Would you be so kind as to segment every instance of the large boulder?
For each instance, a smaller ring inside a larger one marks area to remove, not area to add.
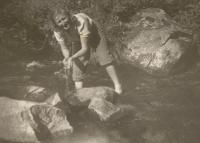
[[[0,97],[0,107],[1,111],[0,118],[0,138],[6,140],[16,142],[27,142],[34,143],[51,138],[52,137],[57,137],[71,134],[73,130],[72,126],[69,123],[65,114],[62,110],[51,105],[46,103],[40,103],[28,101],[16,100],[5,97]]]
[[[148,8],[141,11],[134,15],[129,23],[124,24],[123,40],[122,41],[124,47],[120,53],[125,61],[134,66],[144,70],[151,74],[160,75],[165,75],[176,70],[180,65],[187,64],[185,63],[191,60],[187,58],[194,58],[193,54],[195,54],[196,50],[192,44],[193,40],[192,39],[192,32],[188,29],[184,28],[180,25],[173,21],[171,17],[166,14],[163,10],[155,8]]]

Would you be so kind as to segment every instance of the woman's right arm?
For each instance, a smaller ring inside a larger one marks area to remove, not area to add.
[[[61,51],[64,57],[64,61],[66,59],[67,60],[68,59],[70,55],[69,50],[64,39],[59,32],[55,32],[54,30],[54,35],[59,44],[61,48]]]
[[[70,56],[68,47],[66,45],[65,41],[58,41],[59,44],[61,48],[62,53],[65,59],[67,60],[69,57]]]

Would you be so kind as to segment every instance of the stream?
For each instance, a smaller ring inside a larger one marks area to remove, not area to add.
[[[47,143],[199,143],[200,141],[200,66],[200,62],[197,66],[183,73],[166,77],[156,77],[134,68],[125,65],[117,67],[120,78],[124,88],[124,94],[120,98],[121,104],[130,105],[134,106],[134,112],[111,123],[101,123],[81,116],[77,118],[77,116],[70,119],[74,128],[74,133],[70,136],[44,142]],[[24,64],[19,62],[14,64],[4,64],[0,66],[0,95],[7,96],[13,98],[20,98],[20,95],[15,94],[15,87],[34,83],[45,86],[49,88],[53,88],[57,86],[57,84],[53,79],[53,72],[58,69],[45,70],[47,71],[28,72],[24,70]],[[101,86],[103,85],[112,87],[112,83],[103,69],[98,67],[88,67],[89,74],[88,74],[84,85],[88,87],[95,86]],[[11,142],[1,141],[7,143]]]

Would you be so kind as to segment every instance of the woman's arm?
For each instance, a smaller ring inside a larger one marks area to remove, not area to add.
[[[80,37],[81,45],[81,49],[73,55],[70,57],[73,59],[75,59],[86,54],[89,48],[88,37]]]
[[[69,63],[67,64],[70,68],[71,67],[73,62],[72,61],[77,58],[86,54],[89,48],[88,39],[88,37],[82,37],[80,38],[81,44],[81,49],[73,55],[70,57],[69,57],[67,62]]]
[[[61,33],[62,32],[58,32],[54,31],[54,35],[57,41],[61,48],[61,51],[64,57],[64,59],[68,59],[70,55],[69,50],[63,37]]]
[[[59,44],[61,48],[62,53],[65,59],[68,59],[70,55],[69,52],[69,50],[65,43],[65,41],[58,41]]]

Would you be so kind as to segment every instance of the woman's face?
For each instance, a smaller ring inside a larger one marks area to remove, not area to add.
[[[58,14],[55,18],[55,23],[60,27],[64,28],[65,30],[69,30],[71,26],[71,22],[70,17],[63,14]]]

